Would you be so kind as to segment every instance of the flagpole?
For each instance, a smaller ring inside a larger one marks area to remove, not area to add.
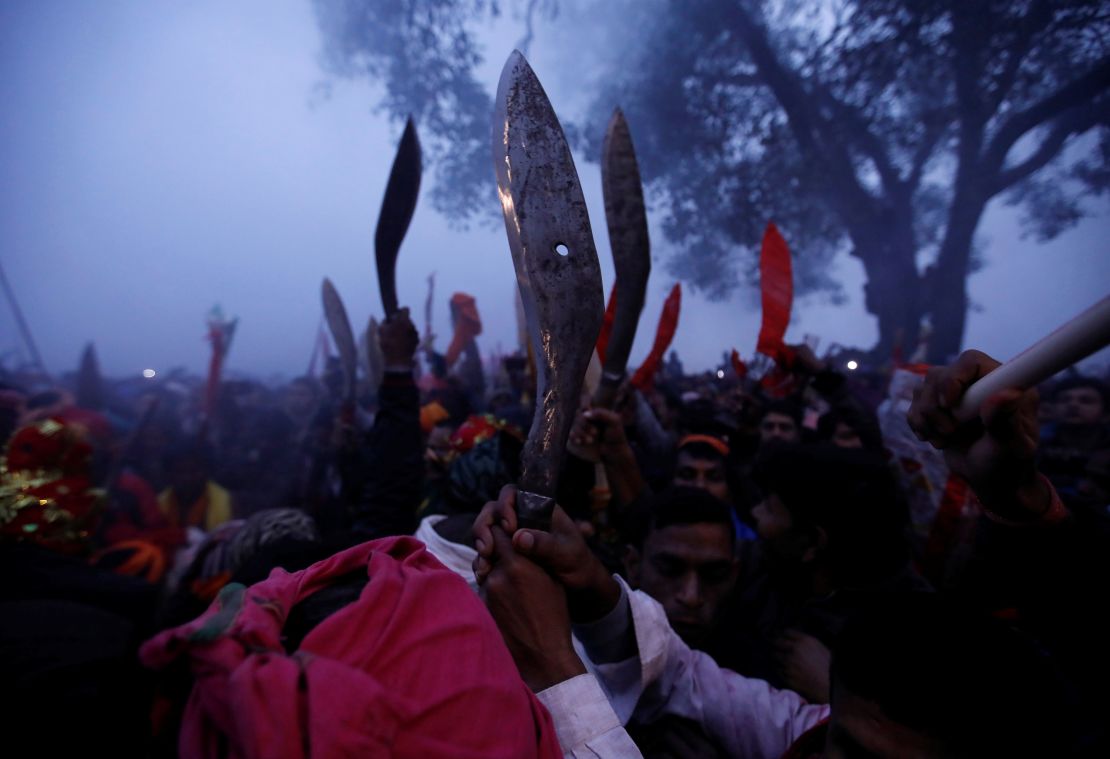
[[[48,374],[36,345],[4,271],[2,263],[0,261],[0,284],[3,288],[7,297],[19,328],[22,334],[25,343],[36,365],[43,374]]]

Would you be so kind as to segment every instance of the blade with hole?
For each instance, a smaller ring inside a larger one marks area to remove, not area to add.
[[[577,409],[583,378],[599,332],[603,311],[600,269],[581,185],[561,126],[538,79],[523,56],[514,50],[503,70],[497,92],[493,130],[493,154],[499,195],[537,371],[536,407],[532,426],[522,452],[517,507],[521,523],[541,527],[548,526],[567,437]]]

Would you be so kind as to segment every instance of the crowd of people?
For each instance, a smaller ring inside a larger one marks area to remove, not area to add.
[[[998,393],[970,423],[952,415],[965,389],[998,363],[972,350],[940,368],[820,356],[804,344],[764,377],[735,370],[686,375],[674,355],[647,382],[624,383],[612,409],[583,403],[570,435],[549,532],[518,526],[515,507],[522,446],[533,419],[535,382],[527,355],[517,353],[484,372],[472,333],[448,363],[427,345],[404,308],[378,328],[384,372],[346,396],[339,360],[284,385],[224,378],[217,389],[183,373],[155,379],[107,380],[90,367],[57,379],[30,370],[0,372],[0,577],[0,652],[6,734],[42,755],[87,751],[110,756],[812,757],[1110,756],[1106,587],[1110,554],[1110,385],[1071,369],[1037,390]]]

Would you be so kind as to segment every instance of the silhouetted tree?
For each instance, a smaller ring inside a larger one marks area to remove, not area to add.
[[[923,1],[873,0],[762,3],[694,1],[685,4],[657,3],[636,27],[641,37],[636,56],[609,77],[592,123],[618,99],[639,136],[648,131],[645,174],[661,186],[667,234],[685,246],[678,266],[687,277],[712,289],[735,246],[755,243],[767,218],[777,218],[793,243],[809,287],[825,287],[818,265],[845,243],[867,272],[866,308],[879,319],[881,351],[887,352],[902,333],[911,341],[923,316],[933,322],[932,358],[939,359],[960,349],[968,304],[965,283],[973,265],[973,236],[989,201],[1000,195],[1023,208],[1030,231],[1047,240],[1084,216],[1083,192],[1106,190],[1110,113],[1110,12],[1105,4],[1086,2]],[[1067,154],[1069,141],[1100,126],[1098,149]]]
[[[988,204],[996,197],[1021,208],[1027,232],[1047,241],[1094,211],[1091,200],[1110,185],[1110,5],[1082,0],[822,0],[603,0],[563,2],[605,31],[605,51],[565,45],[566,65],[598,65],[599,92],[579,131],[587,157],[597,160],[604,121],[619,102],[631,122],[644,174],[668,239],[678,248],[671,262],[676,273],[714,298],[757,276],[756,255],[738,255],[738,248],[753,252],[768,218],[778,221],[794,249],[798,292],[839,291],[824,267],[840,249],[861,260],[867,276],[865,307],[879,319],[879,354],[886,356],[899,338],[912,342],[922,318],[934,324],[931,358],[940,359],[960,349],[968,306],[966,279],[976,265],[974,235]],[[384,107],[399,117],[414,103],[434,102],[432,131],[455,146],[445,157],[439,207],[455,217],[472,217],[487,201],[489,97],[471,76],[480,56],[466,24],[499,11],[495,2],[453,0],[348,0],[336,14],[318,12],[333,58],[386,81]]]
[[[490,152],[491,88],[497,83],[478,82],[473,71],[483,59],[474,31],[477,25],[500,17],[505,3],[498,0],[311,0],[324,42],[323,65],[333,74],[347,78],[367,78],[383,87],[377,107],[401,125],[410,114],[416,118],[426,164],[435,174],[430,193],[432,205],[454,223],[464,226],[479,218],[496,219],[499,207],[493,181]],[[555,0],[508,1],[513,11],[522,15],[527,30],[521,44],[529,42],[535,16],[553,12]]]

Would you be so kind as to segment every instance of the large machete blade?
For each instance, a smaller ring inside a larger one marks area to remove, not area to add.
[[[322,300],[327,322],[341,360],[344,374],[344,399],[351,402],[354,398],[356,387],[357,351],[353,334],[344,305],[337,291],[329,279],[325,278],[322,284]]]
[[[614,261],[616,309],[612,330],[608,341],[601,382],[594,397],[594,405],[612,407],[617,390],[624,377],[630,352],[643,306],[651,265],[650,244],[641,179],[629,127],[622,111],[617,107],[607,127],[602,154],[602,185],[609,237]]]
[[[379,286],[386,318],[396,312],[398,307],[396,288],[395,271],[398,252],[411,220],[418,197],[422,171],[421,150],[414,123],[411,116],[407,121],[392,167],[382,204],[375,235],[375,249]]]
[[[581,185],[562,128],[541,85],[525,58],[515,50],[506,62],[498,87],[493,128],[493,154],[499,194],[529,334],[537,364],[537,396],[533,424],[522,451],[517,508],[521,524],[547,529],[553,507],[558,473],[579,398],[583,378],[599,332],[604,308],[599,265]]]

